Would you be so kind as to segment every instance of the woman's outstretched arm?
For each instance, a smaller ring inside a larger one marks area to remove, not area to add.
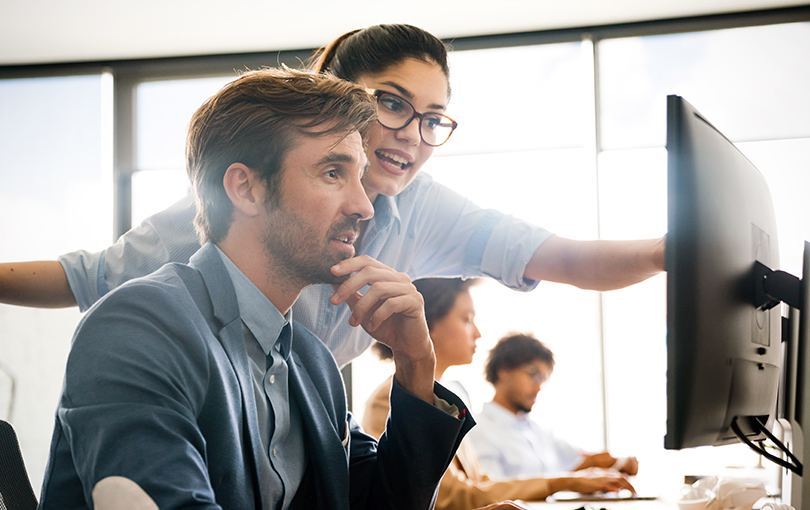
[[[604,240],[580,241],[553,236],[539,246],[527,265],[523,277],[532,280],[543,280],[569,284],[585,289],[603,291],[623,288],[642,281],[665,270],[664,263],[665,237],[654,239],[622,241]]]

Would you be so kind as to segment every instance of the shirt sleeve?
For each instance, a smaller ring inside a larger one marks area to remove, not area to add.
[[[478,461],[484,473],[494,480],[503,480],[508,478],[504,466],[503,454],[496,444],[491,440],[492,434],[502,434],[506,432],[499,431],[481,414],[479,413],[476,427],[470,432],[469,439],[474,447],[478,457]]]
[[[562,470],[567,471],[572,471],[582,463],[585,452],[581,449],[571,444],[564,440],[554,436],[555,445],[557,452],[557,456],[559,460]]]
[[[462,510],[477,508],[507,500],[539,501],[545,499],[549,495],[550,491],[547,480],[542,478],[515,479],[495,481],[480,472],[476,451],[468,442],[463,441],[455,457],[442,478],[435,507],[438,510]]]
[[[489,276],[514,289],[526,291],[536,287],[537,281],[524,279],[523,275],[527,264],[539,246],[553,234],[547,230],[493,209],[483,209],[468,199],[427,177],[421,184],[414,210],[414,220],[407,235],[412,236],[418,245],[419,255],[414,261],[415,277],[444,276],[460,276],[466,278],[484,276]]]
[[[196,211],[192,195],[188,195],[169,208],[146,219],[140,225],[121,236],[117,242],[103,251],[95,253],[80,251],[62,255],[58,259],[64,269],[71,289],[81,310],[85,311],[109,291],[134,278],[147,275],[169,262],[186,262],[200,247],[199,238],[194,229],[193,222]]]
[[[91,253],[84,250],[61,255],[57,259],[61,264],[65,273],[71,290],[81,311],[85,311],[100,298],[103,292],[99,285],[103,280],[103,265],[101,261],[104,252]]]

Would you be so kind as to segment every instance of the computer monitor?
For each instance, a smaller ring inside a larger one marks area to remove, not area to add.
[[[810,427],[810,344],[810,313],[802,313],[810,299],[810,243],[805,243],[802,280],[779,270],[779,259],[775,213],[768,186],[756,167],[696,109],[679,96],[667,97],[668,227],[666,254],[667,284],[667,425],[664,448],[673,449],[744,442],[760,454],[789,470],[784,478],[783,499],[799,510],[803,500],[810,503],[810,476],[802,477],[802,462],[810,457],[810,438],[805,439],[802,427]],[[783,453],[777,456],[754,443],[768,438]],[[779,418],[786,445],[772,434],[775,419]],[[781,302],[789,304],[790,318],[782,321]]]
[[[779,259],[775,213],[768,186],[759,171],[728,139],[681,96],[667,96],[668,205],[668,230],[666,246],[667,292],[667,422],[665,448],[674,449],[707,445],[722,445],[741,441],[731,427],[735,419],[745,435],[753,440],[764,439],[752,420],[758,420],[772,431],[775,415],[782,357],[780,306],[765,310],[755,307],[755,261],[771,269],[778,269]]]

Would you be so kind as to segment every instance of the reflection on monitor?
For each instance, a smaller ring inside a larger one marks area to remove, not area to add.
[[[746,157],[704,117],[680,96],[669,96],[667,106],[668,196],[668,228],[666,252],[667,284],[667,393],[668,405],[665,447],[669,449],[740,442],[731,425],[735,420],[744,435],[752,440],[763,439],[760,423],[773,430],[782,356],[780,306],[768,310],[755,306],[757,267],[778,269],[779,259],[775,214],[769,190],[763,176]]]

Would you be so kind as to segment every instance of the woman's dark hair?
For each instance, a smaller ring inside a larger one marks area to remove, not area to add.
[[[307,62],[310,69],[320,73],[329,72],[342,79],[356,82],[361,76],[378,74],[408,58],[411,58],[438,65],[449,80],[449,69],[447,55],[450,47],[425,30],[407,24],[390,24],[373,26],[349,32],[341,36],[327,46],[318,50]]]
[[[425,315],[428,329],[432,330],[435,324],[447,316],[452,309],[459,295],[477,283],[477,279],[445,278],[428,278],[413,281],[414,285],[423,297],[425,305]],[[393,358],[391,348],[378,342],[371,347],[380,359],[384,360]]]
[[[547,363],[553,370],[555,361],[552,351],[531,334],[511,334],[498,341],[489,354],[485,368],[486,380],[494,385],[498,381],[498,372],[504,369],[508,370],[520,367],[537,360]]]

